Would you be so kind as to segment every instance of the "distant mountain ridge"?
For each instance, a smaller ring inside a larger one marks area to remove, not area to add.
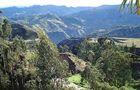
[[[100,29],[109,29],[116,26],[125,25],[140,25],[140,16],[139,16],[135,14],[133,14],[127,10],[126,11],[122,11],[120,10],[120,6],[118,5],[111,5],[107,6],[102,6],[94,8],[94,9],[83,11],[69,15],[71,17],[78,17],[80,19],[84,20],[84,24],[85,24],[86,29],[85,33],[86,32],[89,34],[94,32]]]
[[[132,28],[124,29],[124,27],[120,28],[123,30],[116,30],[112,31],[113,27],[115,29],[117,29],[116,26],[124,26],[124,25],[129,26],[140,26],[140,16],[138,16],[129,12],[124,12],[119,10],[119,5],[106,5],[98,7],[73,7],[57,6],[51,5],[47,6],[43,6],[35,5],[37,6],[25,7],[20,8],[14,7],[4,8],[0,9],[5,13],[3,15],[7,16],[11,21],[18,22],[18,23],[32,27],[33,25],[37,25],[44,29],[44,30],[52,40],[56,43],[58,43],[65,39],[68,39],[74,37],[83,37],[90,34],[98,32],[98,34],[102,34],[103,33],[107,34],[108,33],[108,36],[118,36],[116,34],[128,32],[132,30],[130,29]],[[127,33],[132,35],[126,35],[128,37],[134,37],[140,35],[129,33]],[[99,32],[100,30],[104,30],[104,32]],[[139,28],[136,29],[138,29],[137,31],[139,34]],[[137,30],[133,30],[135,34],[135,32]],[[125,35],[122,35],[122,37],[125,36]],[[110,31],[110,35],[109,35],[108,31],[109,33]],[[115,34],[112,33],[117,33]]]
[[[4,15],[6,15],[8,17],[12,17],[24,15],[24,16],[27,15],[27,16],[30,15],[37,15],[46,14],[50,13],[58,15],[58,16],[62,16],[71,14],[86,10],[92,9],[92,7],[70,7],[62,6],[48,5],[41,5],[43,6],[39,5],[33,5],[35,6],[25,7],[15,7],[1,8],[2,11],[4,11]]]
[[[42,15],[38,15],[26,16],[16,17],[11,19],[11,21],[20,23],[31,27],[35,25],[37,25],[42,28],[44,29],[44,30],[52,40],[56,43],[57,43],[65,39],[67,39],[73,37],[81,37],[85,35],[86,35],[84,28],[83,22],[80,20],[76,18],[72,17],[71,18],[69,17],[60,17],[56,15],[52,14],[46,14]]]

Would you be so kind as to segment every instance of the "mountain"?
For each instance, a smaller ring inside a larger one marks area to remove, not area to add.
[[[10,21],[9,23],[11,24],[11,28],[12,28],[10,39],[12,39],[16,37],[16,36],[20,36],[21,37],[25,40],[31,39],[29,40],[38,38],[38,36],[36,32],[30,27],[27,25],[16,22],[14,22]],[[0,24],[2,24],[4,19],[6,19],[8,18],[2,15],[0,15]]]
[[[58,43],[63,40],[66,39],[67,39],[71,37],[81,37],[85,35],[84,25],[83,24],[82,20],[78,19],[74,17],[62,17],[52,14],[46,14],[42,15],[35,15],[25,16],[21,16],[13,18],[11,18],[11,21],[20,23],[24,25],[27,25],[31,27],[35,25],[37,25],[42,28],[43,28],[45,32],[46,32],[53,42]]]
[[[116,5],[108,5],[110,6],[106,5],[108,6],[102,6],[94,8],[89,10],[83,11],[69,15],[71,17],[76,17],[80,19],[84,20],[84,22],[86,29],[85,29],[88,34],[92,33],[100,29],[107,29],[111,28],[115,26],[124,25],[140,25],[140,16],[139,16],[135,14],[130,13],[128,10],[122,11],[119,10],[120,6]]]
[[[140,38],[140,26],[133,26],[135,25],[132,26],[128,25],[130,26],[126,25],[122,25],[124,26],[118,26],[108,29],[109,30],[101,29],[99,30],[90,35],[87,36],[90,37],[115,37],[130,38]]]
[[[15,7],[1,8],[2,11],[4,11],[4,15],[8,17],[12,17],[24,15],[28,16],[29,15],[38,15],[51,13],[61,16],[67,15],[75,13],[86,10],[93,8],[91,7],[70,7],[62,6],[48,5],[41,6],[39,5],[33,5],[35,6],[25,7]]]
[[[128,10],[128,12],[121,11],[119,10],[120,6],[118,5],[107,5],[96,7],[74,7],[56,6],[50,5],[46,6],[42,6],[36,5],[37,6],[25,7],[14,7],[4,8],[0,9],[4,12],[4,15],[8,17],[12,22],[17,22],[21,24],[26,25],[30,27],[34,26],[32,25],[37,25],[44,29],[45,33],[46,32],[53,42],[58,43],[65,39],[68,39],[72,37],[83,37],[90,34],[99,32],[98,33],[98,35],[101,34],[101,35],[105,33],[106,34],[111,31],[112,31],[113,27],[115,30],[117,26],[125,26],[123,25],[130,26],[140,26],[140,16],[134,15],[136,14],[131,14]],[[124,30],[127,30],[122,28],[123,30],[121,31],[113,31],[114,33],[118,32],[122,32]],[[127,36],[130,37],[130,36],[128,34]],[[135,37],[136,36],[131,36],[131,37]]]
[[[114,37],[119,37],[132,38],[140,38],[140,26],[121,26],[119,27],[118,27],[114,29],[110,32],[106,34],[107,36]]]

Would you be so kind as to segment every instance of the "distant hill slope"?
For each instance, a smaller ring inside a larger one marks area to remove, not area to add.
[[[133,35],[131,30],[131,32],[127,31],[129,30],[123,29],[126,31],[120,30],[116,30],[112,31],[112,28],[116,29],[116,26],[124,26],[122,25],[131,26],[140,26],[140,16],[135,15],[130,13],[131,12],[124,12],[119,10],[120,7],[117,5],[111,5],[96,7],[75,7],[55,6],[51,5],[45,6],[41,6],[37,5],[35,6],[18,8],[16,7],[3,8],[1,9],[7,17],[11,19],[11,21],[17,22],[21,24],[30,26],[34,25],[38,25],[43,28],[50,38],[56,43],[58,43],[63,40],[66,39],[73,37],[83,37],[83,36],[98,32],[98,34],[108,34],[108,36],[118,36],[135,37],[139,37],[139,34],[135,34],[140,31],[133,30]],[[132,33],[130,34],[132,35],[126,35],[126,33]],[[99,32],[100,30],[104,30],[104,32]],[[110,34],[108,33],[109,31],[110,33]]]
[[[140,38],[140,26],[116,26],[118,27],[114,27],[107,30],[99,30],[94,33],[91,35],[88,36],[91,37],[103,37],[101,36],[105,37],[107,36],[108,37],[115,37],[130,38]]]
[[[70,7],[62,6],[48,5],[41,6],[39,5],[33,5],[35,6],[25,7],[13,7],[3,8],[0,10],[4,11],[4,15],[6,15],[8,17],[12,17],[24,15],[28,16],[29,15],[38,15],[51,13],[61,16],[67,15],[75,13],[86,10],[91,9],[91,7]]]
[[[74,49],[77,48],[74,46],[77,46],[83,42],[86,38],[69,38],[71,39],[66,39],[57,44],[58,48],[61,48],[61,46],[66,46],[64,45],[68,46],[71,51],[73,51],[74,55],[75,54],[78,52]]]
[[[124,25],[140,25],[140,16],[138,16],[129,12],[120,11],[119,8],[121,8],[117,5],[110,5],[108,6],[102,6],[94,8],[90,10],[82,11],[68,16],[72,17],[76,17],[80,19],[84,20],[85,28],[86,28],[85,31],[86,29],[85,33],[86,32],[89,34],[96,31],[100,29],[106,29],[111,28],[115,26]]]
[[[12,38],[16,38],[14,37],[19,36],[26,40],[29,39],[34,39],[38,37],[37,34],[37,33],[27,26],[24,26],[20,24],[16,23],[13,23],[11,24],[12,28],[12,33],[11,31]]]
[[[123,26],[121,27],[115,28],[115,29],[108,33],[107,32],[107,36],[114,37],[119,37],[132,38],[140,38],[140,26]]]
[[[84,26],[82,21],[76,18],[72,17],[71,18],[67,17],[60,17],[56,15],[52,14],[47,14],[43,15],[36,15],[24,16],[20,16],[13,18],[11,18],[12,21],[17,22],[22,24],[27,25],[31,27],[34,25],[37,25],[44,29],[44,30],[48,35],[55,43],[59,43],[61,41],[65,39],[67,39],[71,37],[81,37],[85,35],[85,33]]]

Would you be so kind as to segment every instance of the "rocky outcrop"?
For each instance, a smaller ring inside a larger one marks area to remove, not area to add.
[[[74,73],[73,74],[81,71],[85,71],[84,70],[86,66],[86,62],[81,59],[80,59],[71,53],[65,52],[67,53],[60,53],[60,59],[63,60],[64,60],[68,63],[70,72]]]

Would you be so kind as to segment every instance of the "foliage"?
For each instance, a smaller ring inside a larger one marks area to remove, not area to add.
[[[131,10],[136,9],[136,12],[139,16],[140,14],[140,0],[123,0],[122,5],[121,7],[124,8],[125,8],[125,7],[127,4],[128,2],[128,6],[129,5]]]
[[[82,43],[77,46],[76,45],[77,53],[76,55],[82,59],[86,61],[91,61],[89,62],[95,63],[96,60],[99,56],[100,51],[99,48],[100,48],[98,42],[97,44],[95,43],[91,43],[87,41],[89,40],[84,40]]]
[[[15,23],[13,23],[11,24],[12,30],[10,39],[12,39],[16,37],[16,36],[20,36],[21,37],[25,40],[32,39],[30,40],[35,39],[38,37],[36,32],[31,28],[26,25]]]
[[[10,89],[25,89],[25,86],[26,82],[27,82],[35,77],[34,73],[29,72],[31,71],[28,64],[27,60],[25,58],[26,46],[25,42],[21,39],[20,38],[16,38],[16,40],[15,38],[11,44],[10,42],[4,43],[8,46],[6,47],[2,45],[1,44],[0,52],[1,50],[0,55],[1,55],[0,60],[1,61],[0,64],[1,75],[0,80],[1,78],[0,86],[1,90]]]
[[[128,86],[123,86],[118,89],[120,90],[137,90],[133,88]]]
[[[129,55],[118,51],[111,50],[107,50],[105,51],[101,54],[100,60],[99,58],[98,63],[99,64],[97,64],[100,69],[102,69],[102,70],[105,74],[106,75],[105,80],[106,81],[110,83],[111,85],[119,87],[122,86],[124,86],[126,82],[127,82],[131,81],[132,77],[131,64],[132,59],[131,59]]]
[[[68,78],[68,81],[76,84],[80,84],[81,80],[81,75],[77,74],[75,75],[74,75]]]
[[[10,25],[7,19],[4,19],[2,23],[0,25],[0,37],[4,39],[8,38],[8,37],[10,34],[12,30]]]
[[[66,45],[62,46],[59,47],[59,52],[63,53],[67,52],[71,52],[68,46]]]
[[[79,45],[78,46],[77,48],[78,52],[78,56],[83,59],[88,61],[93,64],[91,64],[87,65],[87,66],[84,71],[81,75],[82,75],[83,79],[85,79],[89,82],[90,86],[96,90],[100,89],[99,88],[99,87],[104,88],[108,88],[108,89],[105,90],[108,90],[113,87],[112,86],[117,90],[117,86],[118,88],[125,85],[126,83],[130,83],[130,82],[132,79],[132,69],[131,64],[133,61],[132,55],[129,53],[132,53],[134,47],[128,48],[128,47],[126,48],[122,46],[118,46],[114,44],[114,43],[111,39],[105,38],[106,39],[101,39],[97,41],[100,43],[92,43],[87,40],[86,40]],[[93,59],[91,55],[91,54],[96,57]],[[110,90],[114,90],[115,89],[110,89]],[[92,60],[94,60],[94,64],[93,62]],[[93,65],[95,66],[93,67],[92,65]],[[108,87],[103,87],[106,86]],[[88,53],[89,52],[91,53]]]
[[[9,89],[16,90],[46,90],[70,90],[74,88],[72,88],[62,87],[64,86],[62,81],[66,79],[68,69],[67,65],[64,61],[60,59],[59,53],[61,52],[63,53],[68,52],[72,52],[68,46],[64,45],[64,47],[61,47],[60,52],[59,52],[57,48],[46,35],[41,31],[43,31],[41,28],[34,26],[34,29],[37,29],[38,37],[38,41],[33,42],[29,43],[35,45],[34,48],[30,48],[27,44],[21,37],[17,37],[9,41],[11,29],[11,27],[8,21],[4,19],[0,26],[0,81],[0,90],[11,90]],[[86,85],[90,87],[90,89],[97,90],[133,90],[133,88],[129,86],[132,79],[133,79],[132,74],[132,70],[131,63],[138,58],[133,57],[134,53],[135,55],[135,46],[130,47],[124,46],[126,47],[115,45],[113,39],[107,38],[99,38],[97,43],[93,42],[91,42],[87,39],[86,39],[74,47],[75,54],[81,59],[76,58],[75,55],[71,54],[69,55],[70,59],[72,59],[77,63],[81,63],[83,62],[79,60],[84,60],[82,69],[84,69],[85,70],[73,76],[68,78],[68,81],[72,82],[81,86],[87,86]],[[79,68],[82,64],[78,64]]]
[[[55,45],[43,34],[39,32],[39,42],[37,43],[37,47],[34,47],[34,50],[30,50],[28,46],[24,40],[20,37],[17,37],[9,41],[9,39],[11,28],[10,24],[6,21],[4,20],[1,26],[0,31],[1,29],[0,36],[0,80],[0,90],[11,90],[9,89],[16,90],[35,90],[40,89],[44,90],[45,89],[55,88],[53,84],[51,84],[52,79],[57,78],[63,78],[65,75],[67,71],[67,67],[63,61],[59,60],[59,54],[57,49]]]
[[[39,36],[38,34],[40,40],[37,46],[38,58],[37,64],[38,70],[38,74],[40,79],[39,83],[42,85],[38,87],[44,89],[49,89],[50,80],[54,78],[63,78],[63,77],[66,73],[64,72],[68,71],[65,69],[67,69],[65,63],[62,63],[64,62],[59,60],[59,55],[58,51],[56,47],[43,33],[44,32],[39,31],[41,32],[38,32]]]

